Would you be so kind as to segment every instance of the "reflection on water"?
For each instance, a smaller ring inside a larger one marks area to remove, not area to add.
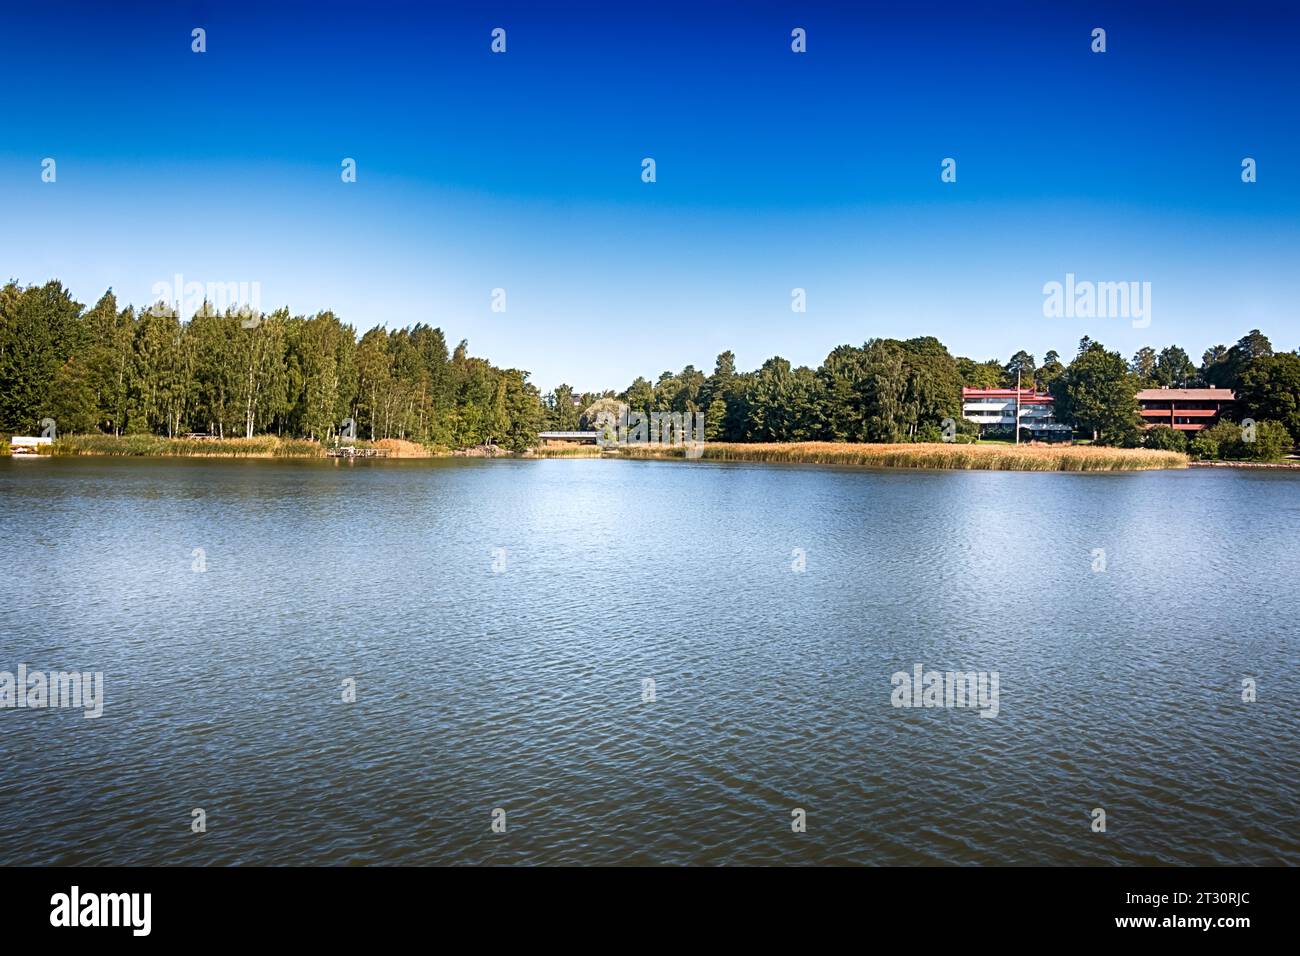
[[[0,863],[1300,863],[1296,589],[1300,564],[1300,480],[1295,475],[1221,470],[1119,475],[882,472],[677,462],[547,461],[275,462],[269,461],[0,460],[1,667],[104,672],[104,716],[88,721],[76,710],[0,709]],[[891,706],[892,673],[925,670],[999,673],[999,711]],[[192,809],[204,808],[208,832],[191,834]],[[1091,832],[1092,809],[1106,809],[1107,833]],[[1244,677],[1257,680],[1258,701],[1241,702]],[[807,832],[791,832],[794,809],[806,811]],[[492,832],[492,810],[505,810],[506,833]]]

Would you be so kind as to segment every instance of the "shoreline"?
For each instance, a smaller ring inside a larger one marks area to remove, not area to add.
[[[974,470],[1092,472],[1140,471],[1186,468],[1190,462],[1185,454],[1141,449],[1120,449],[1091,446],[1069,446],[932,443],[869,444],[816,442],[786,443],[712,443],[699,447],[698,460],[777,464],[799,464],[919,470]],[[263,436],[250,439],[168,438],[157,436],[73,436],[58,439],[48,453],[55,457],[101,456],[124,457],[259,458],[325,459],[333,447],[314,441]],[[617,448],[589,446],[542,447],[519,453],[483,447],[453,450],[390,439],[372,443],[360,441],[352,443],[357,449],[376,450],[375,458],[426,458],[465,457],[529,459],[564,459],[683,460],[687,458],[684,446],[641,445]]]
[[[1145,449],[1122,449],[1096,446],[998,445],[943,443],[858,444],[850,443],[801,442],[797,443],[704,443],[700,460],[782,464],[803,464],[915,470],[964,470],[1052,472],[1121,472],[1182,469],[1189,465],[1186,454]],[[618,449],[617,456],[629,459],[685,459],[685,449],[647,446]]]
[[[70,435],[58,438],[34,457],[136,457],[169,458],[327,459],[335,446],[308,439],[288,439],[273,435],[264,435],[251,438],[218,438],[212,437],[174,438],[152,435]],[[359,451],[369,453],[366,457],[407,459],[451,456],[451,451],[397,439],[387,439],[374,442],[358,440],[348,443]],[[8,442],[3,442],[3,452],[8,454]]]
[[[1285,460],[1273,462],[1263,462],[1224,460],[1189,461],[1189,467],[1198,468],[1234,468],[1257,469],[1292,470],[1300,469],[1300,461],[1290,460]]]
[[[1183,453],[1082,445],[1027,445],[924,443],[871,444],[814,442],[776,443],[735,443],[713,442],[704,444],[697,460],[766,464],[795,464],[909,470],[961,470],[1063,472],[1123,472],[1201,468],[1300,470],[1300,460],[1265,462],[1216,460],[1196,462]],[[316,441],[270,437],[209,439],[93,435],[60,437],[49,452],[36,457],[139,457],[217,459],[221,458],[325,460],[333,447]],[[366,459],[507,458],[522,460],[567,459],[686,460],[684,446],[597,447],[581,445],[533,448],[521,453],[480,446],[466,449],[430,447],[394,438],[376,442],[356,441],[354,447],[379,452]],[[7,443],[0,443],[0,456],[8,453]]]

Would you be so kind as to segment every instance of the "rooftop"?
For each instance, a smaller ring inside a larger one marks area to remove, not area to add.
[[[1015,398],[1018,390],[1014,388],[980,388],[963,386],[962,390],[963,396],[976,397],[1006,397]],[[1019,390],[1021,397],[1051,398],[1049,394],[1036,392],[1030,388],[1023,388]]]
[[[1235,396],[1233,391],[1229,389],[1209,388],[1155,388],[1139,390],[1136,394],[1136,399],[1140,401],[1181,400],[1214,400],[1228,402],[1235,401]]]

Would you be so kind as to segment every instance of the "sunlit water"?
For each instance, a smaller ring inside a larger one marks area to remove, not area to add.
[[[690,863],[1029,864],[1300,863],[1299,475],[1221,470],[1118,475],[871,471],[669,462],[547,461],[318,462],[0,459],[0,669],[103,671],[106,707],[98,720],[74,710],[0,709],[0,864]],[[1000,673],[999,713],[891,707],[891,674],[914,667]],[[207,833],[190,832],[193,809],[206,811]],[[1256,680],[1258,701],[1242,702],[1242,678]],[[793,809],[806,810],[807,832],[791,832]],[[1106,833],[1092,832],[1093,808],[1106,810]],[[496,808],[505,811],[506,833],[490,829]],[[346,679],[355,679],[356,702],[343,701]]]

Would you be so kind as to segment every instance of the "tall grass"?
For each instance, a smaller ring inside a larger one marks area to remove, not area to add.
[[[566,445],[542,445],[532,449],[532,456],[543,458],[594,458],[602,456],[602,450],[600,446],[590,445],[570,444]]]
[[[1123,449],[1094,446],[1033,446],[930,443],[900,444],[861,444],[818,442],[794,443],[705,443],[702,458],[709,460],[840,465],[889,468],[1047,471],[1131,471],[1187,467],[1188,457],[1182,453],[1139,449]],[[628,446],[621,449],[624,456],[634,458],[684,458],[684,449],[649,446]]]
[[[54,442],[53,453],[60,456],[94,455],[212,457],[321,457],[324,452],[321,443],[306,440],[281,438],[274,436],[261,436],[250,439],[238,438],[199,440],[166,437],[147,434],[115,436],[90,434],[61,436]]]
[[[370,442],[360,441],[347,443],[360,447],[373,447],[384,451],[387,458],[425,458],[450,456],[450,450],[441,445],[431,444],[427,445],[401,439],[390,438]]]

